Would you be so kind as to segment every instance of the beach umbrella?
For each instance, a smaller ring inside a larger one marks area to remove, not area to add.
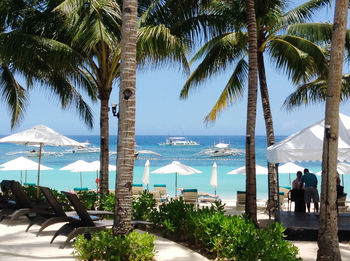
[[[268,173],[268,169],[264,167],[257,164],[256,165],[256,174],[262,174],[267,175]],[[245,166],[242,166],[242,167],[235,169],[227,173],[228,174],[246,174],[246,171]]]
[[[344,187],[344,175],[350,174],[350,164],[343,162],[339,162],[337,165],[337,169],[338,173],[342,175],[342,184]],[[317,171],[316,175],[321,176],[322,174],[322,170],[318,172]]]
[[[2,167],[1,171],[20,170],[21,172],[21,183],[22,181],[22,171],[25,171],[25,182],[27,182],[27,171],[30,170],[37,170],[38,168],[38,163],[21,156],[22,157],[19,157],[4,163],[0,165],[0,167]],[[41,170],[51,170],[52,168],[47,167],[41,164],[40,167]]]
[[[147,189],[148,191],[148,187],[150,180],[150,163],[148,159],[145,164],[144,173],[142,180],[143,184],[147,185]]]
[[[100,171],[100,161],[96,160],[81,168],[80,171],[84,172],[96,172],[96,180],[98,180],[98,174]],[[108,170],[111,171],[115,171],[117,166],[109,164],[108,166]],[[75,172],[80,172],[76,170],[75,170],[72,171]],[[96,182],[97,184],[97,191],[98,189],[98,182]]]
[[[37,185],[40,185],[40,168],[42,147],[43,145],[56,146],[68,146],[81,147],[85,147],[84,145],[74,140],[67,137],[56,132],[50,128],[44,125],[38,125],[29,129],[10,135],[0,139],[0,143],[13,143],[23,145],[39,145],[40,147],[39,153],[38,176]],[[39,188],[37,191],[37,198],[39,195]]]
[[[173,161],[172,163],[152,171],[152,173],[157,174],[170,174],[175,173],[175,196],[177,196],[177,175],[191,175],[197,173],[201,173],[203,172],[189,166],[183,164],[178,161]]]
[[[214,162],[212,168],[212,172],[211,176],[210,185],[214,188],[215,192],[214,192],[216,196],[217,182],[217,166],[216,162]]]
[[[303,172],[304,168],[292,162],[288,162],[278,167],[278,173],[288,173],[289,175],[289,182],[291,186],[291,173],[297,173],[299,171]]]
[[[63,171],[67,170],[73,172],[79,172],[80,174],[80,186],[82,189],[82,172],[86,172],[86,169],[90,167],[90,163],[87,162],[83,160],[78,160],[59,169],[59,170]]]

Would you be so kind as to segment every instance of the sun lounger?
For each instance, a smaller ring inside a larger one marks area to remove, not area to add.
[[[198,190],[196,189],[183,189],[182,192],[181,196],[186,204],[194,204],[196,209],[198,206]]]
[[[245,209],[246,193],[245,191],[237,191],[237,195],[236,208],[238,210],[243,210]]]
[[[158,191],[160,195],[160,198],[161,202],[164,202],[168,200],[170,196],[167,194],[166,185],[164,184],[155,184],[154,187],[154,191]]]
[[[346,204],[346,200],[347,194],[345,193],[338,198],[337,199],[337,209],[338,213],[342,213],[347,211],[348,206]]]
[[[290,211],[291,211],[291,187],[285,186],[281,186],[279,187],[280,197],[280,205],[282,209],[283,205],[283,204],[287,202],[287,210]],[[281,194],[282,193],[284,194]],[[284,196],[281,196],[282,195]]]
[[[141,193],[142,195],[143,189],[143,185],[141,184],[132,184],[132,196],[135,197],[139,197],[140,195]]]
[[[22,216],[26,216],[30,220],[40,217],[48,218],[49,217],[54,216],[54,212],[46,206],[42,204],[36,204],[31,202],[20,183],[16,181],[7,181],[9,185],[8,186],[15,198],[15,206],[13,209],[9,208],[2,209],[0,212],[0,222],[5,218],[9,218],[9,223],[10,225],[13,221]]]
[[[51,225],[58,223],[71,221],[73,219],[78,219],[77,213],[74,211],[65,212],[62,205],[58,201],[55,196],[49,188],[41,186],[38,187],[55,213],[55,216],[47,218],[42,217],[38,217],[31,220],[26,230],[26,233],[32,225],[39,225],[40,227],[39,232],[38,230],[37,236],[46,228]],[[98,220],[101,216],[106,215],[113,215],[113,212],[105,211],[99,211],[89,210],[88,213],[92,220]]]
[[[64,248],[67,244],[71,240],[77,236],[77,235],[82,234],[86,231],[91,231],[89,232],[95,231],[102,230],[109,226],[113,226],[113,220],[109,220],[93,221],[86,209],[78,199],[77,195],[68,192],[62,191],[62,192],[68,199],[78,215],[80,219],[72,219],[67,223],[63,225],[60,229],[56,231],[50,243],[54,241],[57,236],[62,235],[66,236],[67,238],[63,244],[59,248]]]
[[[211,195],[207,193],[198,193],[198,199],[199,203],[212,203],[216,201],[220,201],[219,196],[217,195]]]

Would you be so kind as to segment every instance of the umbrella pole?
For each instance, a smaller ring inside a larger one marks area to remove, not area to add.
[[[342,174],[342,185],[344,188],[344,174]]]
[[[216,196],[216,188],[214,191],[214,195]]]
[[[82,189],[82,173],[80,171],[80,186]]]
[[[25,172],[25,183],[27,183],[27,169]]]
[[[291,174],[289,172],[289,183],[291,187]]]
[[[40,184],[40,167],[41,161],[42,149],[42,145],[44,144],[40,143],[39,158],[38,168],[38,172],[37,187],[37,199],[39,199],[39,187],[38,187]]]
[[[175,197],[177,197],[177,172],[175,175]]]
[[[22,171],[21,169],[20,176],[20,182],[22,186]]]

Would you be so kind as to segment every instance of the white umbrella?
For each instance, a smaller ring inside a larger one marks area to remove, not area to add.
[[[278,167],[278,173],[288,173],[289,175],[289,182],[291,186],[291,173],[297,173],[299,171],[303,172],[304,168],[298,165],[291,162],[288,162]]]
[[[98,178],[98,174],[100,170],[100,161],[96,160],[81,168],[80,171],[84,172],[96,172],[97,180]],[[117,166],[109,164],[108,166],[108,170],[111,171],[115,171]],[[96,180],[97,186],[97,191],[98,189],[98,183]],[[76,170],[75,170],[72,171],[75,172],[80,172]]]
[[[337,165],[337,169],[338,173],[342,175],[342,184],[344,187],[344,174],[350,174],[350,164],[348,164],[343,162],[339,162]],[[322,174],[322,170],[318,172],[317,171],[316,175],[321,176]]]
[[[264,167],[257,164],[256,165],[256,174],[262,174],[267,175],[268,173],[268,169]],[[227,173],[228,174],[246,174],[246,171],[245,166],[242,166],[242,167],[235,169]]]
[[[61,168],[60,170],[62,171],[67,170],[73,172],[80,172],[80,187],[82,187],[82,172],[85,172],[88,167],[90,167],[90,163],[87,162],[83,160],[78,160]]]
[[[202,173],[202,172],[196,169],[186,165],[182,164],[181,163],[177,161],[173,161],[172,163],[162,167],[153,171],[152,172],[152,173],[159,174],[168,174],[175,173],[175,196],[177,196],[177,174],[184,175],[189,175],[197,173]]]
[[[25,178],[25,182],[27,182],[27,170],[37,170],[38,168],[38,163],[34,161],[28,159],[24,157],[19,157],[14,159],[0,165],[0,167],[4,167],[1,169],[0,168],[1,171],[20,170],[20,171],[25,170],[26,172]],[[52,168],[47,167],[41,164],[40,166],[41,170],[51,170]],[[22,179],[22,171],[21,173],[21,181]]]
[[[85,147],[84,145],[78,142],[60,134],[51,129],[46,126],[42,125],[38,125],[33,127],[30,129],[22,131],[0,139],[0,143],[12,143],[24,145],[40,145],[39,155],[38,174],[38,178],[37,185],[41,184],[40,183],[40,167],[42,147],[43,145],[56,146],[68,146],[81,147]],[[39,189],[37,192],[37,196],[39,196]]]
[[[150,163],[148,159],[145,164],[144,173],[142,180],[143,184],[147,185],[147,189],[148,191],[148,187],[150,180]]]
[[[215,192],[215,196],[216,195],[217,183],[217,166],[216,162],[214,162],[212,168],[212,172],[211,176],[210,185],[214,188]]]

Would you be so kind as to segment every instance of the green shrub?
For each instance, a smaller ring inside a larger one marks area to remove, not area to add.
[[[185,241],[207,251],[213,254],[214,258],[226,260],[296,260],[297,250],[291,243],[285,240],[283,235],[284,229],[280,224],[276,223],[264,229],[260,229],[256,228],[254,223],[246,216],[228,216],[224,214],[224,205],[217,202],[210,207],[195,210],[193,205],[185,204],[181,198],[177,200],[171,200],[168,204],[160,206],[158,211],[154,211],[151,216],[151,221],[162,229],[163,235],[169,237]]]
[[[120,235],[113,237],[112,230],[104,230],[92,234],[91,240],[86,239],[83,234],[78,236],[74,245],[74,249],[73,254],[81,260],[107,260],[111,261],[115,260],[120,261],[143,261],[152,260],[154,253],[154,243],[155,237],[146,233],[141,234],[134,231],[124,237]]]
[[[81,203],[87,208],[85,209],[91,210],[95,209],[95,206],[98,201],[98,195],[96,192],[86,191],[78,191],[77,194]]]
[[[132,219],[135,220],[142,220],[149,221],[151,216],[151,213],[155,211],[156,207],[156,202],[152,194],[148,193],[147,191],[143,191],[143,193],[139,196],[141,197],[133,198],[132,205]]]
[[[100,208],[106,211],[109,211],[114,212],[115,202],[115,195],[111,193],[103,195],[102,195],[100,199]]]

